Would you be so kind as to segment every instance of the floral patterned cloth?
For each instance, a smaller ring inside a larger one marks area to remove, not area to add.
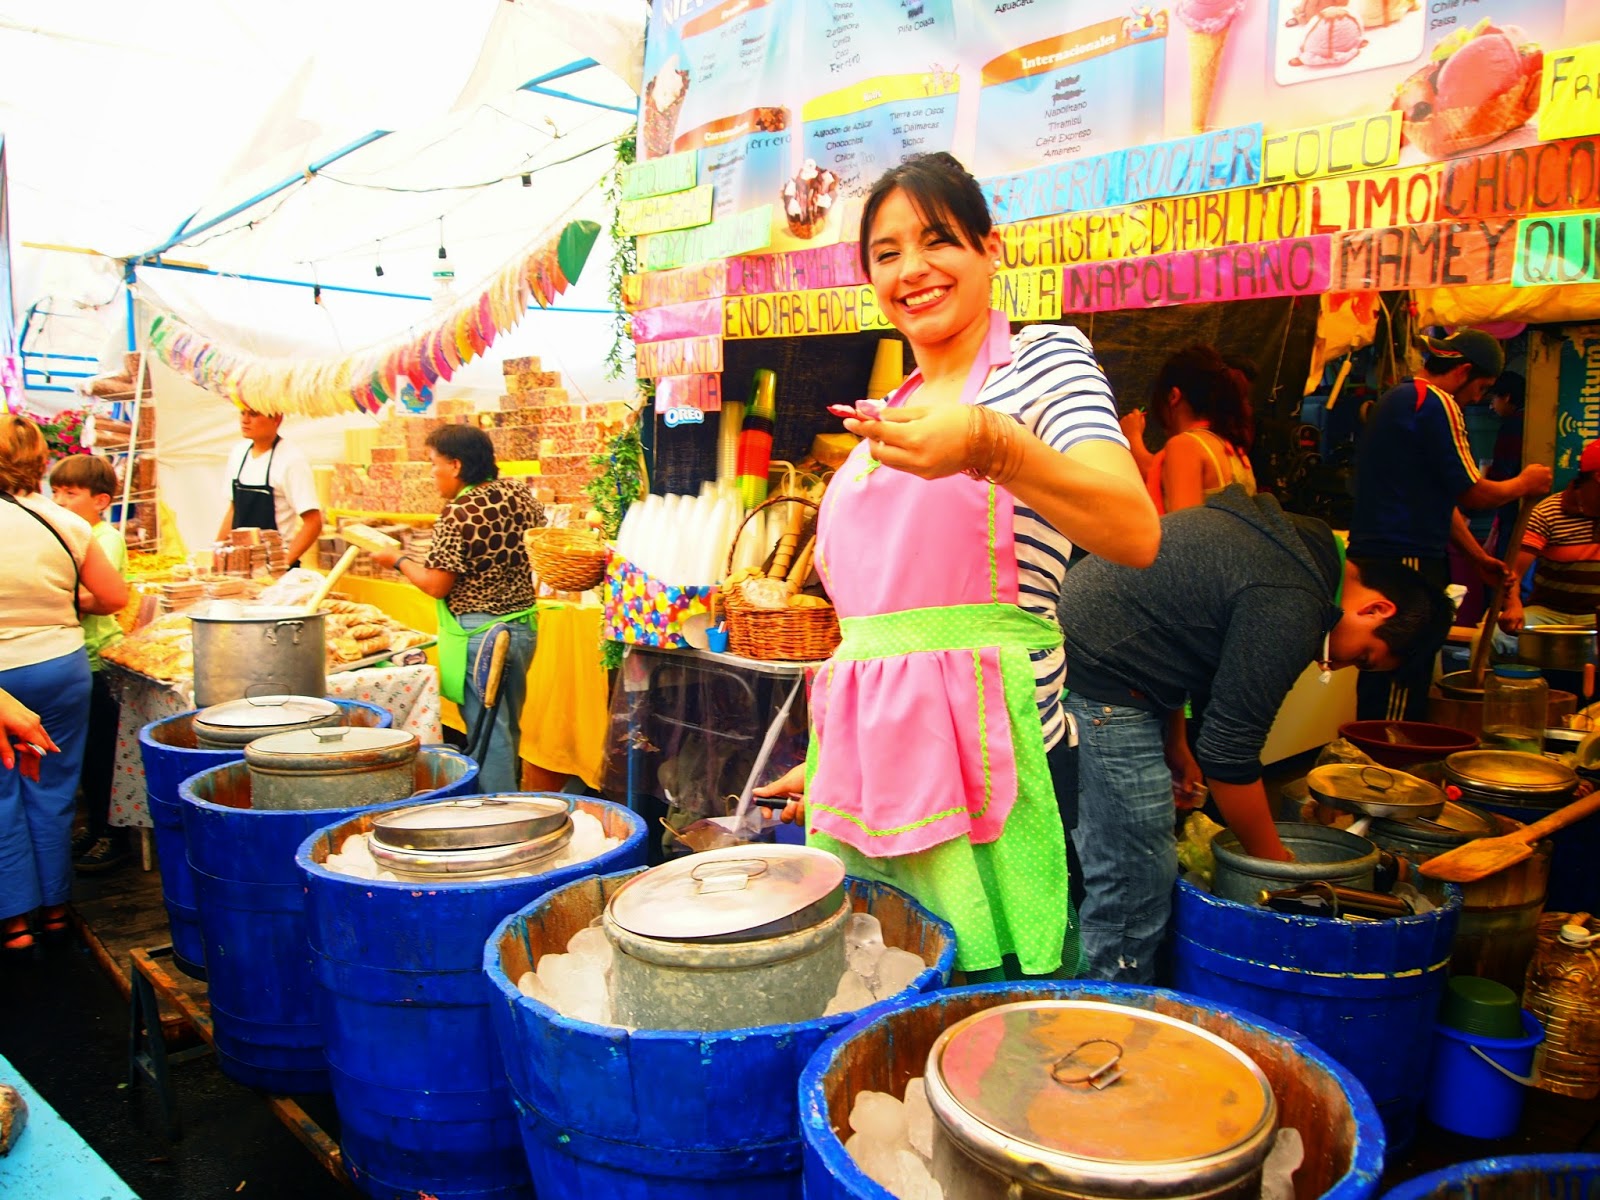
[[[166,684],[111,666],[109,681],[122,692],[111,802],[110,825],[151,827],[138,734],[147,723],[179,714],[193,708],[192,686]],[[387,708],[394,717],[394,726],[416,734],[423,745],[440,743],[442,736],[439,682],[436,668],[428,665],[347,671],[326,676],[328,697],[357,700]]]

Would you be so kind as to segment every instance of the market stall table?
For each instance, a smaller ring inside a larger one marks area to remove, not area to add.
[[[139,1200],[136,1194],[43,1098],[8,1060],[0,1055],[0,1082],[16,1088],[28,1105],[28,1122],[10,1153],[0,1158],[0,1194],[11,1200],[63,1200],[68,1197],[92,1197],[96,1200]]]
[[[111,804],[111,825],[149,828],[152,824],[146,796],[138,733],[149,722],[176,715],[194,707],[189,686],[156,681],[108,662],[105,668],[111,683],[122,692]],[[437,669],[430,664],[338,672],[327,676],[327,695],[335,698],[359,700],[377,705],[392,712],[395,728],[415,733],[422,745],[435,744],[442,740],[441,707]]]

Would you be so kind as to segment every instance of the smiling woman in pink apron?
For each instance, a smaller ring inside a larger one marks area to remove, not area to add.
[[[851,873],[899,885],[952,923],[958,935],[958,965],[971,978],[1050,974],[1077,967],[1076,935],[1070,928],[1063,821],[1052,776],[1070,788],[1065,720],[1060,706],[1063,666],[1056,603],[1072,544],[1126,565],[1148,566],[1159,548],[1159,523],[1121,432],[1110,390],[1087,341],[1073,328],[1033,325],[1012,338],[1006,316],[989,308],[1000,245],[977,181],[953,158],[943,153],[910,158],[877,181],[862,210],[861,256],[881,308],[911,346],[918,366],[878,419],[845,421],[863,439],[829,485],[819,519],[816,564],[841,618],[842,645],[813,681],[811,749],[804,777],[809,842],[840,855]],[[798,770],[760,791],[771,796],[799,792]]]

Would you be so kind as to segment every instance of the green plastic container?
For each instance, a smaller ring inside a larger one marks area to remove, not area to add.
[[[1523,1033],[1519,998],[1510,988],[1494,980],[1476,976],[1456,976],[1449,979],[1441,1008],[1439,1023],[1451,1029],[1483,1037],[1500,1039],[1517,1038]]]

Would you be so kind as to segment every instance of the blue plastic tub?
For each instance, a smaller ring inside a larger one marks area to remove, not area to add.
[[[1386,1193],[1382,1200],[1589,1200],[1600,1192],[1600,1155],[1572,1154],[1546,1154],[1490,1158],[1458,1164],[1418,1177]]]
[[[1516,1076],[1529,1077],[1537,1048],[1545,1036],[1538,1019],[1525,1010],[1521,1013],[1524,1034],[1514,1039],[1491,1038],[1440,1025],[1436,1028],[1433,1058],[1424,1109],[1429,1120],[1440,1127],[1467,1136],[1488,1139],[1508,1137],[1516,1132],[1524,1106],[1526,1086],[1512,1079],[1481,1058],[1479,1052]]]
[[[796,1084],[809,1056],[827,1037],[855,1019],[853,1013],[801,1023],[709,1032],[622,1029],[571,1020],[519,992],[514,982],[548,949],[562,950],[571,934],[586,926],[631,872],[571,883],[503,922],[484,948],[483,967],[498,994],[492,1012],[505,1059],[529,1165],[541,1200],[801,1200],[801,1136]],[[884,924],[886,941],[920,953],[929,966],[912,985],[918,992],[943,986],[954,963],[955,939],[950,926],[895,888],[851,879],[846,883],[855,909],[874,912]]]
[[[304,910],[304,881],[294,857],[302,841],[321,826],[355,814],[361,809],[258,811],[250,807],[251,783],[247,765],[241,760],[202,772],[181,784],[185,838],[198,901],[217,1057],[222,1070],[241,1083],[279,1093],[327,1091],[328,1082]],[[426,747],[419,752],[416,767],[419,798],[454,796],[471,790],[478,768],[471,759],[444,748]]]
[[[1223,900],[1180,880],[1174,904],[1174,986],[1180,992],[1252,1012],[1307,1036],[1363,1083],[1385,1121],[1388,1144],[1398,1151],[1413,1139],[1426,1086],[1436,1018],[1448,971],[1461,905],[1460,890],[1450,884],[1446,902],[1430,914],[1363,924],[1293,915]]]
[[[192,725],[198,709],[149,723],[141,729],[139,737],[165,907],[167,911],[175,966],[195,979],[205,980],[203,949],[193,878],[188,864],[182,824],[180,787],[184,780],[207,769],[243,759],[242,750],[200,749]],[[341,724],[390,728],[393,714],[378,706],[358,701],[328,698],[342,709]]]
[[[858,1091],[875,1090],[902,1097],[908,1079],[924,1076],[928,1051],[942,1030],[982,1009],[1028,1000],[1089,1000],[1141,1008],[1183,1020],[1222,1037],[1249,1055],[1267,1076],[1278,1104],[1280,1126],[1299,1129],[1305,1144],[1305,1160],[1295,1177],[1298,1195],[1326,1200],[1368,1200],[1377,1193],[1385,1147],[1384,1126],[1364,1087],[1346,1070],[1302,1035],[1242,1011],[1162,989],[1083,981],[1040,981],[978,985],[897,1000],[862,1017],[831,1038],[811,1059],[799,1080],[806,1200],[893,1200],[892,1195],[862,1173],[844,1147],[850,1108]]]
[[[334,1099],[339,1111],[343,1160],[357,1187],[374,1200],[414,1200],[422,1194],[441,1200],[532,1200],[533,1189],[489,1007],[494,994],[483,974],[484,943],[501,920],[549,891],[584,876],[644,865],[646,830],[643,820],[620,805],[580,798],[577,807],[602,821],[608,835],[624,839],[622,845],[587,863],[520,879],[418,884],[367,880],[329,871],[320,864],[351,835],[368,831],[377,808],[315,832],[301,844],[296,860],[305,880],[307,928],[320,991],[322,1031]]]

